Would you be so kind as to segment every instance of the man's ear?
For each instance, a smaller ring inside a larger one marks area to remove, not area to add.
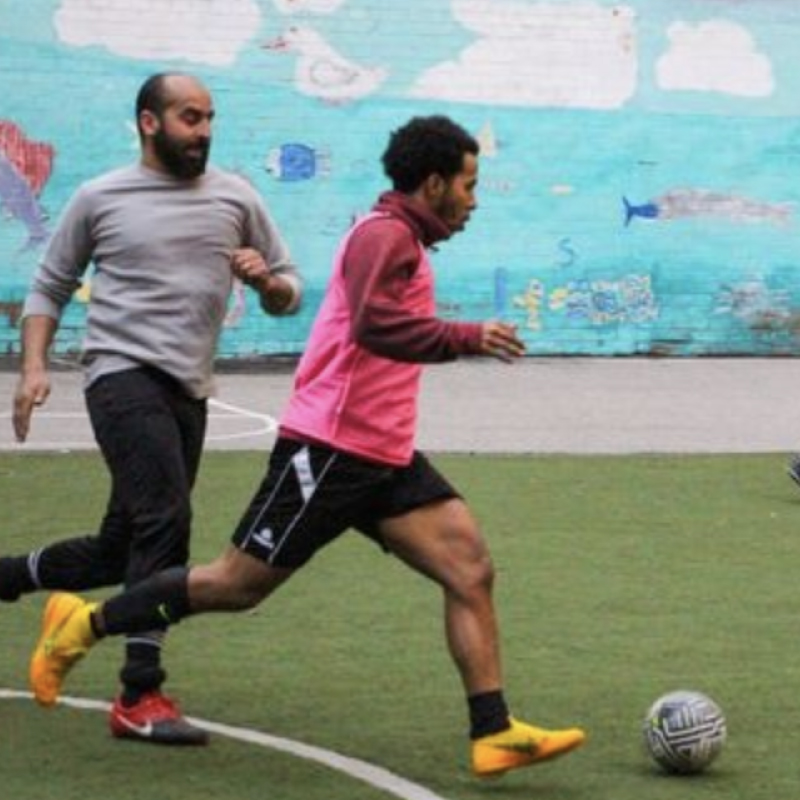
[[[445,192],[447,187],[447,183],[443,177],[437,173],[433,173],[427,177],[423,183],[423,188],[425,196],[432,200],[437,200],[441,198]]]
[[[160,119],[151,111],[147,110],[143,110],[139,117],[139,125],[142,132],[147,135],[152,135],[158,132],[160,128]]]

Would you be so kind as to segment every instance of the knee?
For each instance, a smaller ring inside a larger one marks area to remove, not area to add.
[[[182,565],[187,563],[189,556],[192,515],[191,507],[187,499],[176,500],[160,508],[137,516],[134,522],[134,531],[131,549],[131,556],[141,558],[146,564],[145,570],[150,570],[165,566]]]
[[[463,554],[457,569],[453,572],[453,579],[450,590],[464,599],[478,600],[491,595],[494,586],[495,572],[493,561],[488,550],[482,542],[476,542],[467,553]]]
[[[471,563],[469,573],[468,579],[471,590],[480,593],[490,593],[494,587],[495,573],[494,564],[490,555],[486,548],[481,548],[481,551]]]

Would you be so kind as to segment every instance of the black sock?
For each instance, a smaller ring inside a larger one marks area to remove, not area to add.
[[[0,558],[0,601],[13,602],[17,600],[21,594],[32,592],[38,588],[30,576],[29,561],[29,556],[8,557]]]
[[[505,730],[510,726],[510,714],[502,690],[496,690],[475,695],[468,698],[470,721],[470,738],[475,739]]]
[[[95,638],[99,640],[105,636],[105,632],[100,625],[96,616],[102,609],[95,609],[90,613],[89,620],[92,632]]]
[[[188,569],[184,567],[175,567],[156,574],[105,602],[101,607],[102,623],[101,627],[105,635],[116,635],[130,633],[138,633],[160,629],[177,623],[191,613],[188,594]]]
[[[126,708],[130,708],[138,704],[144,694],[145,693],[137,689],[132,689],[125,686],[120,696],[121,705]]]
[[[135,634],[127,639],[125,663],[119,674],[123,688],[121,699],[123,706],[129,707],[138,703],[144,695],[158,690],[167,678],[167,674],[161,663],[163,636],[160,632],[151,632]]]

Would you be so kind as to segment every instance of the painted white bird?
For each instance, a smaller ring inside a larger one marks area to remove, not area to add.
[[[298,54],[295,70],[295,85],[299,92],[330,103],[347,103],[363,98],[375,92],[389,74],[383,67],[365,67],[348,60],[327,43],[319,33],[310,27],[293,27],[289,28],[276,38],[264,44],[262,48],[273,51]]]

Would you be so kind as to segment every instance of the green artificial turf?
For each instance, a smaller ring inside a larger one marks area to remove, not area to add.
[[[255,613],[191,619],[174,629],[167,642],[168,687],[190,715],[314,745],[380,766],[447,800],[494,797],[557,800],[773,800],[796,796],[800,659],[798,571],[800,567],[800,491],[783,475],[783,455],[721,456],[523,457],[459,456],[433,459],[465,494],[490,543],[497,572],[496,598],[501,624],[507,693],[515,715],[545,726],[584,725],[591,736],[585,748],[564,759],[482,783],[467,773],[466,714],[461,689],[444,647],[440,591],[356,534],[346,534]],[[25,800],[218,798],[222,800],[371,800],[391,795],[355,778],[296,756],[216,735],[209,749],[174,750],[111,740],[103,713],[63,707],[45,711],[26,699],[0,699],[1,795]],[[0,553],[18,553],[61,536],[93,531],[105,500],[108,477],[95,454],[4,455],[0,455]],[[640,728],[644,712],[658,695],[680,687],[706,691],[724,708],[730,732],[726,748],[707,774],[692,778],[664,776],[643,754]],[[264,454],[208,453],[195,497],[194,561],[208,560],[220,552],[263,471]],[[28,655],[35,641],[44,594],[0,607],[0,687],[25,691]],[[101,643],[70,677],[67,693],[107,701],[116,690],[122,642]]]

